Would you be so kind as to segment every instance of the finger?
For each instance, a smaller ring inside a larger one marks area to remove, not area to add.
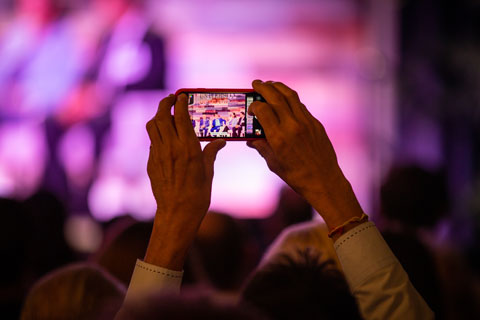
[[[162,178],[166,177],[165,176],[163,165],[157,161],[159,160],[156,155],[157,150],[152,147],[150,147],[150,149],[147,164],[147,173],[150,175],[148,176],[157,174]]]
[[[265,140],[254,140],[252,141],[247,141],[247,146],[251,148],[256,149],[261,156],[267,160],[268,159],[272,158],[273,154],[273,152],[271,148]]]
[[[214,164],[218,151],[222,149],[226,145],[226,141],[222,139],[218,139],[213,141],[206,145],[203,151],[204,162],[206,170],[207,177],[212,180],[213,176],[214,168]]]
[[[156,124],[158,128],[163,141],[164,145],[170,145],[177,137],[176,131],[174,125],[171,113],[171,108],[175,101],[175,95],[171,95],[161,100],[156,114],[154,118]]]
[[[193,141],[198,142],[192,124],[188,110],[188,106],[187,103],[188,99],[187,95],[183,93],[178,96],[175,103],[174,110],[174,120],[177,133],[180,140],[188,142],[194,139]]]
[[[147,132],[151,142],[152,147],[156,148],[160,146],[162,143],[162,139],[160,133],[160,132],[157,127],[154,119],[152,119],[147,122],[146,127]]]
[[[285,97],[288,102],[293,113],[298,119],[304,119],[310,115],[309,111],[306,109],[305,105],[302,104],[296,91],[290,88],[281,82],[273,82],[272,85],[274,87]]]
[[[278,116],[281,123],[293,116],[293,114],[287,101],[283,95],[273,86],[271,82],[263,82],[259,80],[255,80],[252,82],[252,86],[256,92],[262,95],[268,104],[272,105],[274,109]]]
[[[248,115],[255,115],[265,131],[265,133],[267,136],[274,133],[278,129],[280,124],[278,117],[270,105],[266,103],[258,101],[254,101],[256,102],[251,103],[248,110]]]
[[[247,146],[251,148],[256,149],[259,154],[266,160],[267,164],[271,171],[276,172],[278,168],[278,165],[273,151],[270,146],[266,140],[255,140],[253,141],[247,141]]]

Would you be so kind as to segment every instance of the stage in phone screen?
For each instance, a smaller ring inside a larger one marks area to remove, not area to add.
[[[196,135],[201,138],[245,138],[247,133],[253,133],[253,119],[249,120],[246,116],[246,106],[253,101],[253,97],[249,97],[244,93],[188,93],[188,107],[192,124],[194,128]],[[248,121],[251,121],[251,127],[249,130]]]

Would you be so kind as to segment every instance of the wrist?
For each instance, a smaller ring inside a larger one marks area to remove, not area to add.
[[[330,180],[329,181],[328,185],[317,190],[312,190],[306,198],[312,206],[322,217],[327,225],[328,229],[331,230],[348,220],[354,217],[362,217],[363,211],[359,203],[348,180],[342,174]]]
[[[175,216],[170,214],[160,213],[157,211],[154,224],[145,256],[144,261],[151,264],[168,269],[180,271],[183,270],[184,262],[189,249],[194,240],[198,227],[200,223],[196,224],[191,222],[187,223],[181,223],[175,219],[172,220],[165,218]],[[174,215],[181,215],[178,211]],[[187,217],[191,215],[184,215]]]
[[[166,232],[160,228],[156,228],[154,223],[154,225],[144,259],[145,262],[168,269],[180,271],[183,270],[183,265],[191,243],[185,239],[178,239],[175,233]]]

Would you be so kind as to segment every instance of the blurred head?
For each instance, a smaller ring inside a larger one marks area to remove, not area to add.
[[[295,258],[285,255],[266,265],[255,272],[243,291],[242,302],[255,308],[267,315],[272,319],[361,319],[355,299],[351,294],[343,275],[336,269],[332,261],[320,262],[319,256],[313,255],[308,251],[298,252],[301,257]]]
[[[286,255],[293,259],[300,259],[301,262],[304,258],[303,255],[299,255],[298,252],[301,249],[308,249],[312,253],[317,252],[321,262],[329,260],[333,261],[338,269],[341,270],[341,266],[331,240],[328,236],[328,229],[326,225],[318,221],[309,221],[290,226],[284,229],[276,238],[264,253],[260,264],[260,268],[265,265],[275,261],[279,256],[282,260],[282,256]]]
[[[237,289],[241,286],[243,266],[243,234],[237,222],[231,217],[227,215],[213,212],[209,212],[205,217],[200,227],[190,254],[188,262],[193,276],[197,280],[205,280],[218,289],[227,290]],[[207,279],[199,279],[200,275],[205,275]]]
[[[0,198],[0,249],[2,260],[7,263],[0,263],[0,274],[3,274],[0,278],[0,311],[2,318],[9,319],[17,319],[25,296],[31,282],[30,277],[30,272],[28,272],[27,245],[29,236],[28,221],[27,213],[21,203],[15,200]]]
[[[27,241],[29,235],[28,224],[28,215],[23,205],[18,201],[10,199],[0,198],[0,208],[1,216],[0,225],[0,244],[2,259],[10,262],[1,264],[1,274],[10,276],[6,277],[1,277],[0,280],[1,287],[3,287],[10,283],[18,281],[17,277],[25,265]]]
[[[381,188],[381,205],[382,213],[389,219],[401,222],[412,227],[429,227],[433,226],[445,215],[448,210],[448,196],[445,177],[442,173],[431,172],[414,164],[409,166],[400,166],[392,168]]]
[[[144,257],[153,225],[147,222],[139,222],[129,218],[123,218],[118,221],[107,230],[107,238],[111,237],[113,239],[106,239],[104,246],[99,252],[93,260],[126,285],[130,282],[134,267],[137,259]]]
[[[30,227],[28,239],[28,250],[27,255],[29,267],[34,270],[35,274],[40,276],[60,266],[73,261],[75,257],[73,252],[67,243],[64,234],[64,227],[67,214],[64,204],[57,196],[50,192],[42,190],[40,190],[23,202],[28,211],[28,218]]]
[[[58,269],[48,274],[37,282],[32,288],[25,301],[22,311],[21,320],[34,319],[105,319],[112,318],[118,310],[123,300],[125,292],[125,288],[103,270],[93,265],[85,264],[75,264]]]

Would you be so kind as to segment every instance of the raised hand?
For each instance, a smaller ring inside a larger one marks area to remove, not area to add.
[[[335,152],[322,124],[312,116],[305,106],[301,102],[297,93],[282,83],[278,82],[263,82],[256,79],[252,84],[254,89],[264,97],[266,102],[255,101],[250,105],[248,113],[257,117],[265,132],[266,140],[250,141],[246,144],[257,150],[266,161],[269,168],[301,195],[320,213],[329,227],[333,228],[353,217],[362,215],[362,210],[349,183],[344,176],[338,164]]]
[[[216,153],[227,144],[224,140],[216,140],[210,143],[202,150],[191,123],[188,111],[186,95],[182,94],[180,96],[170,95],[161,101],[156,115],[146,125],[151,142],[150,152],[147,169],[157,206],[153,230],[145,258],[146,262],[170,269],[181,270],[188,250],[197,232],[199,226],[210,205],[212,183]],[[174,104],[174,116],[171,115],[171,109]]]

